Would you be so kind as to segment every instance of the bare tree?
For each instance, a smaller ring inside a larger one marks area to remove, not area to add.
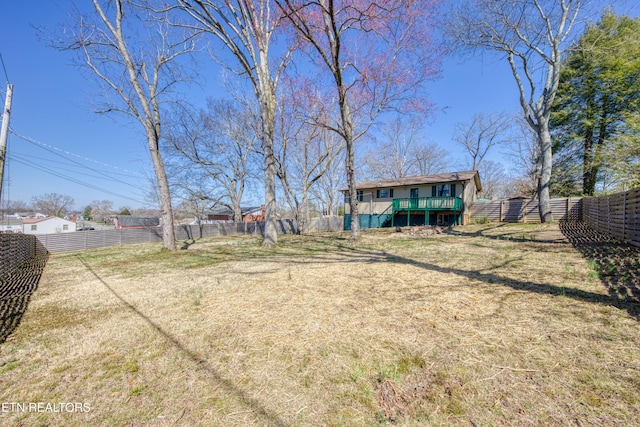
[[[259,130],[257,126],[260,122],[258,115],[245,104],[235,104],[230,101],[218,101],[208,100],[208,113],[202,119],[211,141],[218,144],[219,171],[216,181],[220,183],[226,198],[215,201],[232,209],[234,213],[235,222],[242,222],[241,204],[246,187],[254,180],[258,173],[256,166],[259,147]],[[231,203],[224,203],[227,199]]]
[[[92,1],[95,16],[78,18],[76,31],[67,33],[69,43],[58,48],[72,49],[80,52],[84,64],[105,88],[106,93],[115,95],[120,102],[106,95],[107,104],[101,113],[120,112],[131,116],[143,126],[155,174],[155,186],[158,192],[163,228],[163,244],[166,249],[176,250],[170,191],[159,143],[161,139],[161,100],[166,99],[170,88],[183,79],[184,74],[178,67],[178,58],[192,51],[194,47],[190,35],[176,35],[170,29],[165,16],[154,14],[139,4],[128,0]]]
[[[363,163],[371,179],[381,179],[402,178],[411,175],[414,162],[414,158],[412,156],[414,147],[418,144],[419,130],[418,122],[399,115],[396,115],[394,119],[383,124],[379,137],[373,137],[372,146],[364,156]]]
[[[48,193],[32,197],[32,204],[34,205],[35,209],[48,216],[63,217],[72,207],[74,200],[70,195],[63,195],[56,193]]]
[[[510,126],[510,122],[509,117],[502,114],[494,115],[490,115],[483,113],[479,113],[473,115],[470,121],[457,124],[453,133],[452,140],[462,146],[467,152],[471,159],[471,169],[475,170],[479,169],[482,162],[491,149],[508,141],[508,133]]]
[[[537,193],[540,174],[540,146],[538,143],[537,136],[533,130],[521,116],[514,118],[514,123],[512,136],[512,140],[509,146],[510,150],[509,155],[517,172],[513,182],[512,195],[535,197]]]
[[[5,214],[13,214],[19,212],[24,212],[28,211],[32,209],[27,203],[21,200],[11,200],[5,199],[7,200],[2,200],[2,204],[0,207],[0,214],[4,215]]]
[[[333,161],[328,164],[325,172],[310,189],[312,195],[322,208],[326,215],[333,216],[337,213],[337,208],[340,203],[340,198],[342,194],[339,190],[345,186],[344,173],[344,162],[345,150],[338,139],[338,135],[333,132],[325,132],[323,137],[327,139],[327,143],[332,146],[340,148]]]
[[[386,179],[401,178],[409,176],[428,175],[445,171],[448,166],[448,153],[433,143],[425,143],[422,139],[421,126],[416,117],[398,116],[383,125],[380,135],[372,140],[373,146],[364,154],[363,163],[369,179]]]
[[[446,150],[441,148],[436,143],[430,142],[417,145],[413,150],[414,161],[413,170],[415,175],[422,176],[436,174],[445,172],[451,168],[450,154]]]
[[[289,21],[317,67],[323,74],[327,72],[337,102],[338,114],[328,114],[322,117],[329,119],[340,117],[337,121],[317,123],[339,134],[345,144],[345,163],[351,219],[351,238],[358,239],[360,234],[354,160],[355,154],[355,142],[365,133],[381,112],[390,108],[413,107],[420,103],[418,94],[422,84],[437,73],[439,63],[431,48],[430,29],[434,16],[434,4],[429,1],[391,1],[363,2],[355,0],[336,1],[330,0],[305,1],[297,0],[275,0]],[[356,117],[368,117],[357,126]]]
[[[193,19],[193,23],[187,23],[183,25],[208,32],[222,42],[223,49],[232,54],[238,67],[234,68],[226,64],[234,73],[245,76],[251,82],[259,107],[262,128],[260,133],[262,145],[265,195],[265,227],[263,245],[270,246],[278,242],[275,220],[276,210],[276,192],[275,181],[276,167],[274,153],[275,116],[277,102],[276,93],[280,72],[287,62],[289,54],[285,53],[274,72],[271,67],[272,55],[270,50],[280,17],[271,9],[271,0],[256,0],[252,1],[240,0],[233,1],[211,0],[177,0],[180,7]]]
[[[93,220],[100,222],[106,222],[113,213],[113,202],[110,200],[95,200],[90,203],[91,209],[91,216]]]
[[[557,92],[560,74],[562,54],[583,1],[579,0],[523,0],[515,2],[507,2],[500,0],[468,0],[456,5],[456,9],[449,14],[448,31],[459,45],[473,49],[487,50],[503,55],[510,67],[519,92],[519,99],[523,114],[528,123],[537,135],[541,156],[541,170],[539,183],[540,217],[542,222],[552,221],[549,187],[552,169],[552,144],[549,126],[552,105]]]
[[[204,201],[196,197],[182,200],[178,206],[178,210],[185,216],[193,216],[197,224],[200,225],[205,218],[206,212],[210,207],[210,203],[208,201]]]
[[[298,225],[298,232],[306,232],[309,221],[309,201],[311,194],[311,190],[333,164],[336,157],[342,150],[340,145],[326,128],[315,126],[307,121],[304,117],[315,112],[322,112],[323,108],[318,106],[321,100],[306,96],[298,97],[295,85],[290,85],[286,96],[281,97],[279,112],[278,128],[277,172],[287,203],[292,210]]]
[[[256,175],[255,167],[258,144],[256,123],[260,123],[255,113],[242,104],[231,100],[208,99],[207,108],[197,112],[182,108],[176,111],[167,138],[173,149],[181,155],[172,169],[177,170],[172,179],[174,185],[180,188],[185,200],[205,202],[212,206],[225,206],[234,212],[235,222],[242,222],[241,203],[246,186]]]
[[[501,163],[490,160],[486,160],[480,164],[479,171],[482,181],[482,190],[479,195],[480,197],[494,200],[504,198],[508,192],[509,179],[503,166]]]

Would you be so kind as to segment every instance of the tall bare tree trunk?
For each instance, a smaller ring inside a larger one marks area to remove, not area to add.
[[[346,174],[349,192],[349,200],[351,219],[350,217],[351,234],[350,238],[356,240],[360,238],[360,229],[359,218],[358,201],[355,176],[355,154],[353,132],[353,127],[350,109],[346,97],[345,88],[340,85],[342,83],[340,78],[339,83],[340,100],[339,98],[341,116],[345,140],[346,154]]]
[[[239,69],[230,68],[236,74],[245,74],[251,82],[261,111],[262,129],[262,140],[264,175],[265,207],[265,225],[263,245],[270,246],[277,243],[277,232],[275,219],[276,205],[274,144],[277,76],[287,61],[281,63],[274,78],[269,65],[269,49],[272,37],[280,19],[272,14],[272,5],[270,0],[249,1],[178,0],[179,7],[189,14],[203,30],[218,38],[229,53],[238,60]]]
[[[552,169],[552,148],[549,124],[553,103],[558,90],[563,50],[567,43],[582,4],[583,0],[523,0],[516,2],[508,2],[501,0],[461,0],[449,14],[448,32],[459,45],[472,49],[485,49],[503,54],[508,61],[518,89],[523,115],[532,130],[536,132],[540,150],[541,161],[538,188],[540,207],[539,211],[541,222],[552,221],[549,186]]]
[[[539,117],[538,121],[541,152],[541,171],[539,185],[539,210],[540,218],[542,223],[553,221],[550,199],[550,185],[552,170],[552,143],[548,123],[548,118]]]
[[[233,219],[235,224],[241,223],[243,221],[242,214],[242,210],[240,204],[240,200],[233,198],[232,203],[234,219]]]
[[[147,129],[147,136],[150,153],[156,177],[157,184],[159,192],[162,223],[163,247],[169,250],[176,250],[176,242],[174,230],[174,220],[169,185],[161,154],[158,148],[158,141],[154,130]]]
[[[93,0],[94,9],[98,18],[97,23],[92,23],[91,19],[79,19],[79,29],[71,34],[78,39],[73,39],[63,45],[62,49],[79,49],[83,55],[83,62],[106,87],[121,100],[122,104],[109,100],[104,112],[116,111],[125,113],[136,119],[144,127],[150,154],[156,177],[163,227],[163,246],[171,251],[176,249],[170,191],[168,181],[159,148],[159,143],[161,132],[161,117],[160,102],[168,89],[183,78],[173,66],[177,58],[192,51],[193,47],[189,40],[191,36],[179,37],[179,42],[175,43],[170,31],[163,29],[164,18],[150,14],[144,18],[157,18],[158,30],[150,40],[141,41],[136,32],[127,32],[132,28],[136,28],[144,21],[140,13],[152,13],[141,5],[123,0],[108,1]],[[125,17],[133,23],[128,25]]]
[[[268,79],[268,83],[264,84],[263,89],[259,96],[261,105],[262,124],[263,134],[262,142],[264,174],[265,210],[265,225],[263,246],[271,246],[277,243],[276,214],[276,192],[275,179],[276,171],[274,146],[276,101],[275,88],[272,82]]]
[[[309,230],[309,217],[308,208],[307,191],[306,187],[303,192],[301,203],[297,215],[298,219],[299,227],[301,234],[306,234]]]

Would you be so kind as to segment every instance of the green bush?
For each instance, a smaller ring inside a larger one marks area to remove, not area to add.
[[[473,222],[476,224],[488,224],[489,222],[488,215],[484,214],[482,216],[475,218],[473,218]]]

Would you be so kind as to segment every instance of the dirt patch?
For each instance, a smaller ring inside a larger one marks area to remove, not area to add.
[[[418,418],[422,408],[431,403],[435,400],[436,386],[435,388],[436,377],[430,372],[426,371],[422,371],[399,382],[390,378],[377,379],[375,386],[376,400],[380,410],[378,417],[390,422],[394,423],[400,420],[400,418]]]
[[[412,227],[409,227],[408,231],[407,231],[410,236],[417,237],[427,237],[436,235],[441,234],[444,232],[443,228],[436,226],[416,226]]]

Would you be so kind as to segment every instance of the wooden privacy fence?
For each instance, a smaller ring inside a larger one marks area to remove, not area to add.
[[[321,232],[342,231],[344,227],[344,216],[328,216],[326,217],[321,217],[311,218],[306,231],[309,232]]]
[[[607,234],[613,237],[640,247],[640,188],[636,188],[626,192],[605,196],[587,198],[583,199],[583,219],[594,229],[599,232]]]
[[[476,202],[471,207],[471,216],[472,220],[477,220],[483,218],[493,222],[513,222],[536,223],[540,223],[539,207],[539,203],[538,199],[514,199],[510,200],[506,200],[487,202]],[[571,197],[569,198],[559,198],[551,199],[551,207],[554,220],[582,220],[582,199],[577,197]]]
[[[162,241],[162,227],[157,227],[143,228],[98,230],[51,234],[35,235],[45,249],[51,253],[75,251],[120,245]],[[264,234],[264,222],[248,222],[239,224],[229,223],[221,223],[198,225],[181,225],[175,227],[176,240],[188,240],[206,237],[213,237],[229,235]],[[288,234],[297,232],[294,220],[280,220],[275,222],[278,234]]]

